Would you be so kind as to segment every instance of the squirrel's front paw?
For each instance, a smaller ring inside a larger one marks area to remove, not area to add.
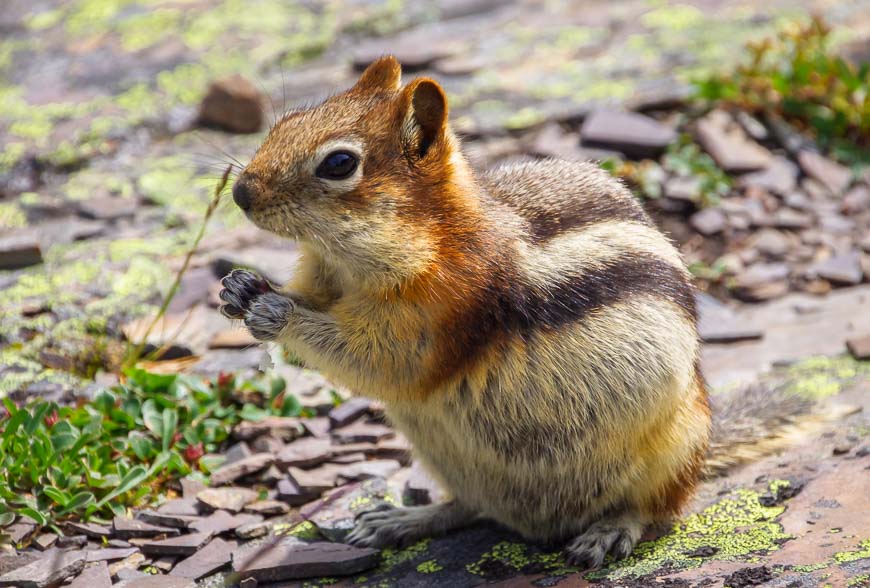
[[[223,287],[218,297],[226,303],[220,307],[221,314],[232,319],[242,319],[255,339],[265,341],[274,340],[287,324],[290,315],[294,309],[294,304],[291,299],[277,292],[267,280],[248,270],[234,270],[221,280]]]

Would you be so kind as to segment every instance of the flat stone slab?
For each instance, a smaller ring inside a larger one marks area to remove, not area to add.
[[[147,575],[146,577],[142,577],[125,580],[114,585],[113,588],[195,588],[195,582],[190,579],[165,576],[161,575],[159,576]]]
[[[180,531],[176,528],[154,525],[141,520],[119,517],[113,518],[113,536],[123,539],[153,537],[159,535],[178,535]]]
[[[344,544],[320,542],[307,544],[294,539],[290,541],[286,540],[271,544],[267,544],[245,553],[239,558],[233,557],[233,571],[239,573],[242,579],[254,578],[259,582],[267,582],[325,576],[340,576],[358,573],[374,567],[380,559],[380,553],[377,549],[359,548]]]
[[[230,564],[235,547],[229,543],[219,538],[215,538],[203,548],[194,554],[176,564],[173,568],[168,575],[198,580],[213,573]]]
[[[189,534],[158,541],[147,542],[141,545],[140,549],[147,555],[171,555],[190,556],[197,552],[210,538],[213,534],[206,532]]]
[[[637,113],[602,110],[593,112],[586,118],[580,130],[580,135],[584,146],[597,147],[619,151],[631,157],[653,157],[664,151],[677,137],[676,130],[647,116]]]
[[[52,588],[60,584],[66,579],[74,576],[82,571],[86,562],[86,556],[84,552],[65,552],[54,550],[48,552],[41,558],[29,564],[9,572],[0,577],[0,587],[31,588]]]
[[[318,465],[328,460],[332,453],[331,448],[332,444],[329,439],[314,437],[304,437],[293,442],[287,445],[278,453],[276,461],[282,468],[295,467],[310,467]]]
[[[81,574],[70,584],[65,588],[111,588],[112,582],[106,562],[97,562],[99,563],[89,565],[85,567]]]
[[[268,453],[259,453],[242,458],[220,467],[211,473],[210,480],[213,485],[221,485],[230,483],[240,478],[260,471],[271,465],[275,460],[275,456]]]
[[[368,411],[371,405],[371,401],[365,398],[353,397],[329,411],[329,420],[332,428],[338,428],[346,425],[359,418]]]
[[[199,492],[196,499],[211,508],[227,510],[233,512],[239,512],[248,504],[257,500],[259,496],[257,492],[246,488],[236,487],[225,487],[221,488],[208,488]]]

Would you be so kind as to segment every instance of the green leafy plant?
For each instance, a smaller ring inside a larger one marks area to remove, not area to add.
[[[8,399],[4,399],[5,414],[0,418],[0,523],[10,523],[13,515],[27,515],[43,526],[52,526],[70,516],[97,520],[124,513],[126,507],[148,504],[159,497],[170,480],[196,472],[205,477],[211,469],[204,455],[219,451],[233,426],[244,420],[259,420],[271,415],[312,416],[293,395],[287,393],[283,378],[240,379],[223,373],[215,382],[179,375],[163,375],[128,368],[124,385],[99,392],[92,400],[76,406],[60,406],[40,399],[20,408]]]
[[[779,32],[776,36],[747,44],[748,58],[733,71],[719,74],[694,82],[699,98],[719,104],[729,105],[761,115],[783,118],[800,130],[812,134],[822,147],[830,150],[835,157],[849,163],[870,164],[870,64],[852,65],[831,50],[831,28],[818,16],[803,25],[793,23]]]
[[[732,182],[728,175],[718,167],[712,158],[701,150],[687,135],[682,135],[679,141],[669,146],[663,160],[663,166],[666,170],[679,177],[690,177],[697,181],[698,205],[704,207],[717,205],[721,199],[729,193],[732,187]]]

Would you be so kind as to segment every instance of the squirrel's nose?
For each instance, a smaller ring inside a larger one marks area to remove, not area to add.
[[[251,185],[246,177],[242,176],[237,180],[232,189],[233,198],[236,204],[243,210],[247,210],[251,207],[253,192]]]

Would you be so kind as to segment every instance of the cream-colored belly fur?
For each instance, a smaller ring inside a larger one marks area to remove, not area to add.
[[[388,414],[398,428],[407,435],[417,455],[451,495],[461,503],[532,538],[555,539],[574,534],[610,510],[643,510],[657,489],[672,481],[706,436],[706,423],[693,411],[695,335],[672,314],[680,310],[661,300],[634,300],[610,308],[583,323],[557,332],[537,335],[534,342],[507,344],[484,375],[470,376],[450,389],[434,391],[426,401],[388,405]]]

